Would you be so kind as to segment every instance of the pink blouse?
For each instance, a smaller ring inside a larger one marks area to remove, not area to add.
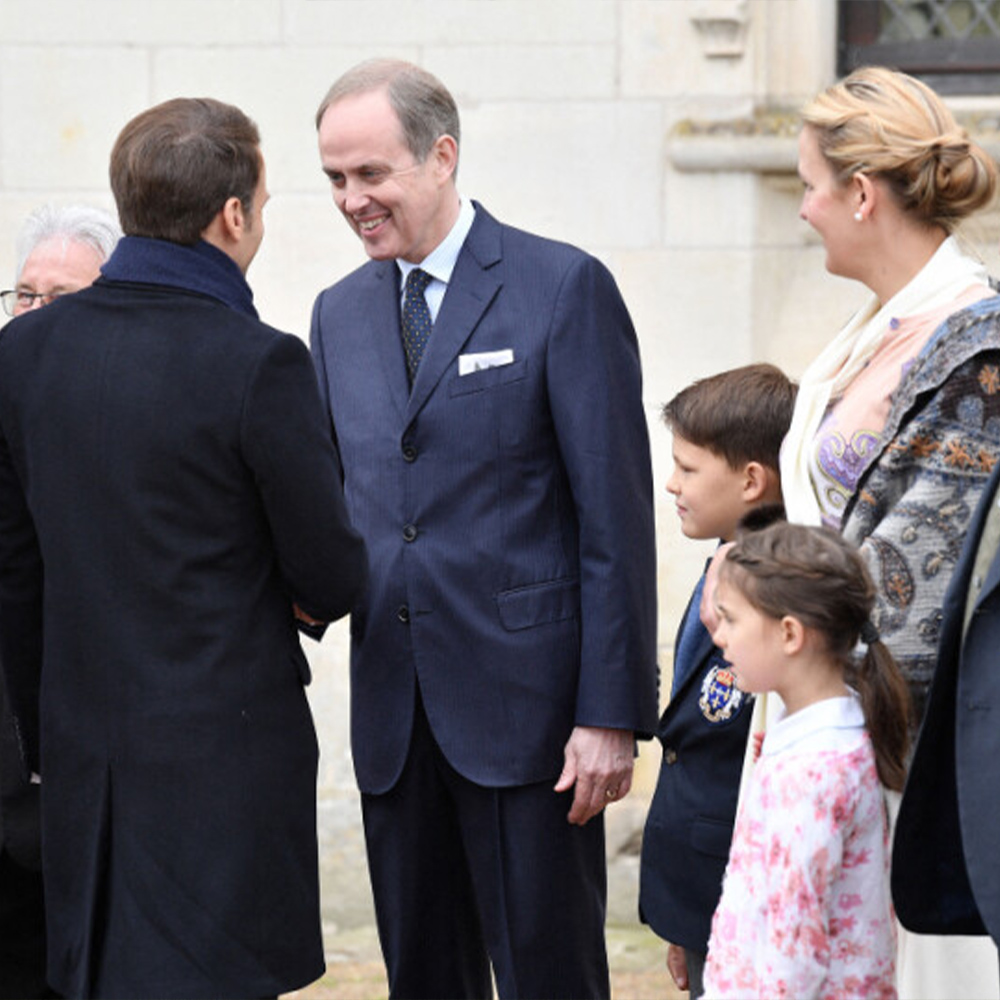
[[[951,314],[995,293],[985,286],[975,285],[953,301],[933,310],[892,320],[879,346],[865,368],[855,377],[842,395],[832,403],[818,430],[810,458],[811,475],[824,525],[839,530],[845,505],[853,494],[861,474],[873,457],[890,410],[893,394],[907,368],[920,353],[936,330]]]
[[[721,899],[714,914],[704,979],[706,998],[810,998],[895,1000],[896,933],[889,888],[888,826],[874,755],[856,697],[825,699],[780,720],[769,730],[745,800],[737,818]]]

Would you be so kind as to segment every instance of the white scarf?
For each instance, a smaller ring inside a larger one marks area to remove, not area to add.
[[[984,265],[961,253],[954,237],[948,237],[918,274],[881,308],[874,295],[851,319],[837,336],[808,368],[800,380],[791,427],[782,444],[780,465],[783,500],[789,522],[817,525],[821,523],[819,506],[810,475],[809,461],[819,427],[830,403],[841,395],[878,349],[891,319],[922,313],[945,305],[976,284],[989,285],[989,277]],[[767,731],[785,711],[782,699],[775,694],[762,693],[756,696],[746,750],[739,793],[739,803],[743,801],[755,763],[754,734]]]
[[[849,321],[837,336],[806,370],[800,381],[791,426],[781,448],[780,467],[783,500],[790,523],[821,524],[820,510],[810,473],[810,457],[820,425],[831,402],[839,398],[872,357],[881,343],[890,320],[926,312],[945,305],[976,284],[989,285],[988,274],[983,264],[963,254],[954,237],[949,236],[920,271],[882,307],[874,295]]]

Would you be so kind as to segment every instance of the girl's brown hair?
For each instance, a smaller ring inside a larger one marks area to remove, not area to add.
[[[902,208],[926,224],[939,226],[950,233],[959,221],[992,201],[997,185],[997,168],[991,157],[968,137],[939,96],[924,83],[904,73],[882,67],[862,67],[818,95],[802,112],[803,123],[815,131],[819,146],[841,184],[859,172],[885,179]]]
[[[728,552],[722,570],[753,606],[766,615],[779,619],[788,614],[823,636],[828,652],[843,664],[846,682],[858,692],[874,750],[879,778],[885,787],[898,791],[903,787],[908,737],[909,693],[900,668],[869,622],[877,593],[859,551],[835,532],[827,529],[780,522],[742,535]],[[866,640],[863,656],[856,658],[855,649],[860,639]]]

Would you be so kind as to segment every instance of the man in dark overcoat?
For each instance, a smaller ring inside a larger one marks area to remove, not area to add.
[[[1000,670],[1000,468],[997,464],[975,512],[945,600],[940,627],[939,658],[900,807],[894,836],[891,892],[899,919],[905,927],[919,934],[989,935],[1000,944],[1000,871],[996,843],[1000,814],[1000,783],[997,776],[997,761],[1000,757]]]
[[[156,106],[126,124],[111,154],[111,182],[125,235],[92,287],[12,321],[0,335],[0,640],[26,769],[40,775],[50,984],[67,997],[264,997],[302,987],[322,974],[315,805],[317,741],[304,688],[310,676],[296,630],[296,612],[317,623],[342,617],[358,597],[366,571],[364,547],[347,520],[337,458],[305,344],[260,322],[244,275],[262,240],[266,181],[257,128],[239,109],[208,99],[178,99]]]

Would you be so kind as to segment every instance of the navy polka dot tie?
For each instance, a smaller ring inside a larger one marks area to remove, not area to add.
[[[432,329],[432,322],[424,294],[425,289],[432,278],[430,274],[418,268],[414,268],[409,273],[406,280],[401,322],[402,339],[406,358],[408,376],[411,386],[413,381]]]

